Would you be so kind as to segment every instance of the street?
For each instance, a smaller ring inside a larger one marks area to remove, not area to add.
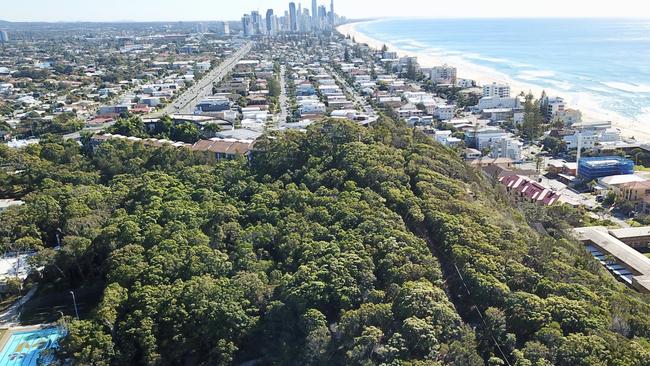
[[[288,102],[286,86],[286,81],[285,77],[286,73],[286,66],[282,64],[281,68],[280,79],[281,89],[281,93],[279,98],[279,102],[281,107],[281,112],[278,118],[278,128],[283,127],[286,123],[288,115]]]
[[[332,69],[328,69],[331,75],[335,78],[337,82],[344,86],[347,92],[353,97],[355,102],[362,108],[363,112],[367,114],[369,118],[376,117],[376,113],[365,98],[358,93],[353,87],[348,84],[346,80],[339,75],[339,73]]]
[[[176,114],[193,114],[195,105],[203,98],[212,95],[212,85],[221,81],[236,65],[239,61],[249,53],[252,48],[252,43],[248,42],[241,49],[227,59],[192,86],[170,104],[166,106],[162,111],[155,112],[148,116],[150,118],[157,118],[165,115]]]

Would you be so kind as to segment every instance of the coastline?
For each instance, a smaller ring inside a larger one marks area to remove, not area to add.
[[[613,127],[619,129],[623,137],[628,138],[633,137],[640,142],[650,142],[650,119],[646,127],[642,122],[624,117],[602,108],[596,100],[589,94],[572,92],[560,89],[546,88],[534,84],[515,80],[508,75],[488,67],[472,63],[458,56],[441,56],[431,53],[407,51],[394,46],[393,44],[375,39],[359,31],[356,26],[369,22],[364,21],[345,24],[337,27],[337,31],[346,36],[354,37],[357,43],[364,43],[375,49],[380,49],[385,45],[401,57],[409,55],[418,57],[418,61],[422,67],[430,67],[448,64],[457,68],[459,77],[474,80],[480,85],[494,82],[510,84],[514,95],[530,91],[538,98],[544,90],[549,96],[559,96],[564,98],[569,108],[579,109],[583,115],[583,120],[611,121]]]

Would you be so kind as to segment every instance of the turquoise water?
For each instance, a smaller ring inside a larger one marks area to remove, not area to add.
[[[59,328],[49,328],[40,330],[21,332],[17,332],[12,334],[0,353],[0,366],[36,366],[43,350],[58,348],[58,340],[64,335]]]
[[[488,67],[507,75],[514,80],[569,93],[589,93],[602,109],[614,112],[628,119],[644,121],[650,113],[650,19],[641,20],[619,19],[471,19],[388,19],[356,25],[356,29],[372,38],[386,42],[406,51],[432,54],[441,57],[460,57],[468,62]],[[462,78],[462,68],[458,74]]]

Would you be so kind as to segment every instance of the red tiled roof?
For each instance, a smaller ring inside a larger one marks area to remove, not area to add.
[[[530,200],[546,205],[551,205],[559,199],[559,195],[551,190],[544,187],[538,183],[525,177],[514,175],[499,178],[499,182],[503,185],[517,192]]]

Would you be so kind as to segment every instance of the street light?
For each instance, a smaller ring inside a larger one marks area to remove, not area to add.
[[[78,308],[77,307],[76,300],[75,296],[74,291],[71,290],[70,293],[72,296],[74,306],[75,310],[75,312],[77,320],[79,320]]]

